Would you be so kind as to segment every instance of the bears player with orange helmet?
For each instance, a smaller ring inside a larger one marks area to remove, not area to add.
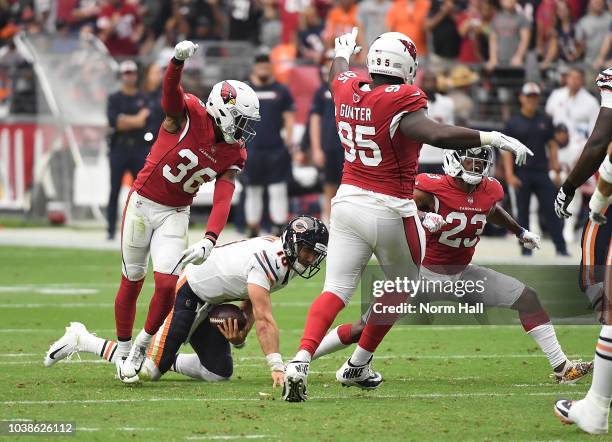
[[[502,185],[489,175],[493,162],[493,152],[488,146],[459,151],[444,151],[444,175],[432,174],[418,174],[415,184],[414,199],[419,209],[424,212],[423,225],[427,231],[426,252],[421,271],[421,277],[428,281],[462,281],[465,287],[483,287],[483,291],[472,291],[460,297],[452,293],[429,291],[423,293],[424,301],[450,301],[509,308],[517,311],[524,330],[535,340],[548,359],[553,371],[553,375],[558,383],[574,383],[592,371],[592,363],[568,359],[559,344],[554,328],[535,291],[517,279],[494,270],[470,263],[487,221],[504,227],[516,235],[522,245],[529,249],[539,248],[540,239],[537,235],[522,228],[499,204],[504,195]],[[351,324],[342,324],[327,335],[315,355],[317,357],[345,347],[358,339],[364,326],[364,320]]]
[[[517,163],[522,164],[531,152],[521,142],[497,132],[483,132],[437,123],[426,116],[427,98],[421,89],[412,85],[417,66],[417,49],[410,38],[400,33],[393,32],[382,34],[371,44],[366,59],[370,78],[349,70],[349,58],[361,49],[356,45],[357,28],[339,37],[335,41],[335,58],[330,71],[329,83],[335,106],[336,122],[345,157],[341,184],[332,202],[330,241],[324,290],[310,307],[299,349],[293,361],[287,364],[283,399],[294,402],[306,400],[307,375],[311,358],[337,315],[350,300],[357,286],[364,267],[374,252],[389,279],[404,277],[415,280],[419,278],[419,271],[425,247],[425,236],[418,217],[413,195],[419,152],[423,143],[450,149],[462,149],[490,145],[515,153]],[[394,316],[380,318],[373,314],[365,327],[356,350],[337,372],[337,378],[343,385],[369,389],[376,388],[382,381],[382,376],[371,369],[371,361],[374,352],[395,321]],[[391,304],[402,303],[402,296],[394,295],[384,300]]]
[[[195,54],[198,46],[188,40],[176,44],[173,58],[169,62],[163,79],[162,104],[165,116],[156,141],[133,185],[124,209],[121,240],[122,264],[121,282],[115,300],[115,316],[119,355],[127,357],[120,368],[124,379],[135,377],[144,360],[147,348],[172,307],[180,263],[201,263],[207,258],[227,220],[231,204],[236,174],[244,167],[246,159],[245,141],[255,135],[251,127],[252,123],[260,119],[258,99],[253,90],[241,81],[228,80],[215,84],[205,104],[193,95],[184,92],[180,84],[184,61]],[[187,240],[190,206],[201,184],[216,179],[212,209],[204,238],[187,249]],[[132,346],[131,339],[136,310],[136,303],[147,271],[149,254],[152,258],[155,286],[145,323]]]

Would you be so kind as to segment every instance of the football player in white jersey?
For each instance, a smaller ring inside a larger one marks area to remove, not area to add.
[[[579,187],[598,170],[600,175],[598,186],[589,204],[590,210],[590,220],[585,227],[584,238],[590,238],[590,249],[586,250],[586,241],[583,241],[583,257],[587,255],[602,257],[601,261],[591,263],[589,273],[603,273],[603,295],[595,296],[586,292],[603,325],[596,345],[592,385],[585,398],[578,401],[563,399],[557,401],[554,408],[555,414],[566,424],[575,424],[585,432],[593,434],[604,434],[608,432],[608,423],[609,411],[612,398],[612,278],[610,272],[612,261],[610,227],[606,215],[609,206],[612,180],[612,159],[608,149],[612,139],[612,66],[599,74],[597,84],[601,92],[601,108],[594,128],[576,165],[559,191],[555,203],[556,212],[559,217],[566,218],[571,215],[568,207],[574,195],[575,189]]]
[[[272,312],[270,293],[283,288],[296,274],[309,279],[318,272],[327,252],[328,232],[324,224],[316,218],[303,215],[292,220],[284,229],[281,238],[268,236],[238,241],[215,247],[207,260],[201,265],[188,265],[178,281],[174,308],[154,338],[139,376],[156,380],[169,370],[197,379],[212,381],[227,379],[231,376],[233,367],[229,343],[241,347],[251,327],[255,325],[259,341],[270,368],[274,385],[282,385],[284,366],[279,350],[279,333]],[[50,366],[76,352],[90,352],[114,363],[117,343],[97,337],[88,332],[83,324],[74,322],[68,327],[64,336],[52,344],[45,359],[45,366]],[[236,322],[228,321],[217,329],[206,319],[207,313],[214,305],[242,299],[242,307],[247,317],[247,326],[239,331]],[[196,354],[178,354],[180,346],[188,340]]]

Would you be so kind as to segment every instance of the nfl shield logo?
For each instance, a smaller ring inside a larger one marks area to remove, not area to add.
[[[469,196],[467,197],[467,201],[469,204],[473,204],[474,200],[475,199],[471,196]]]
[[[353,96],[353,101],[354,103],[358,103],[361,99],[361,97],[356,93],[354,93]]]

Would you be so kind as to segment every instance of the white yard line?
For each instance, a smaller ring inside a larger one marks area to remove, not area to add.
[[[158,398],[111,399],[67,400],[32,400],[10,401],[0,401],[0,405],[59,405],[92,404],[103,404],[157,402],[252,402],[264,400],[259,398],[245,398],[235,397],[213,398],[206,398],[196,397],[192,398],[178,397],[160,397]],[[553,392],[543,392],[517,393],[509,392],[505,393],[491,392],[457,393],[418,393],[402,395],[368,395],[367,400],[378,399],[417,399],[440,398],[505,397],[553,396],[561,394],[558,390]],[[320,401],[346,399],[347,396],[336,395],[332,396],[312,397],[309,401]],[[586,392],[585,388],[571,392],[581,394]]]
[[[472,359],[504,359],[527,358],[545,358],[544,354],[533,354],[482,354],[460,355],[376,355],[376,359],[381,360],[409,359],[409,362],[421,360]],[[79,360],[74,359],[70,360],[62,360],[57,363],[66,364],[106,364],[108,361],[101,359],[94,360],[90,359]],[[40,353],[41,360],[0,361],[0,366],[5,365],[31,365],[42,364],[43,353]],[[264,357],[255,356],[251,357],[244,357],[236,358],[240,361],[246,361],[253,360],[264,361]],[[344,360],[347,356],[338,355],[321,357],[322,360],[331,359]],[[236,367],[257,367],[262,364],[236,364]],[[588,355],[567,355],[571,358],[584,358]]]
[[[184,438],[187,440],[223,440],[256,439],[271,438],[274,436],[254,434],[249,435],[213,435],[205,436],[207,435],[197,436],[188,436]]]

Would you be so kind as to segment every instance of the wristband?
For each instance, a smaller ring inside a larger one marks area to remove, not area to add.
[[[205,238],[210,240],[213,244],[214,245],[216,245],[216,242],[218,238],[217,234],[211,231],[207,231],[205,234]]]
[[[246,344],[246,337],[245,339],[242,343],[238,344],[232,344],[234,348],[238,349],[242,349]]]
[[[184,60],[180,60],[173,56],[171,60],[173,64],[178,65],[182,65],[184,64]]]
[[[284,365],[282,359],[282,357],[280,353],[272,353],[267,355],[266,354],[266,359],[271,371],[284,371]]]
[[[480,140],[481,146],[485,146],[492,145],[492,144],[494,140],[494,132],[481,131],[479,132],[480,136]]]
[[[523,235],[523,234],[528,230],[522,227],[520,227],[520,232],[515,236],[520,239],[521,239]]]

